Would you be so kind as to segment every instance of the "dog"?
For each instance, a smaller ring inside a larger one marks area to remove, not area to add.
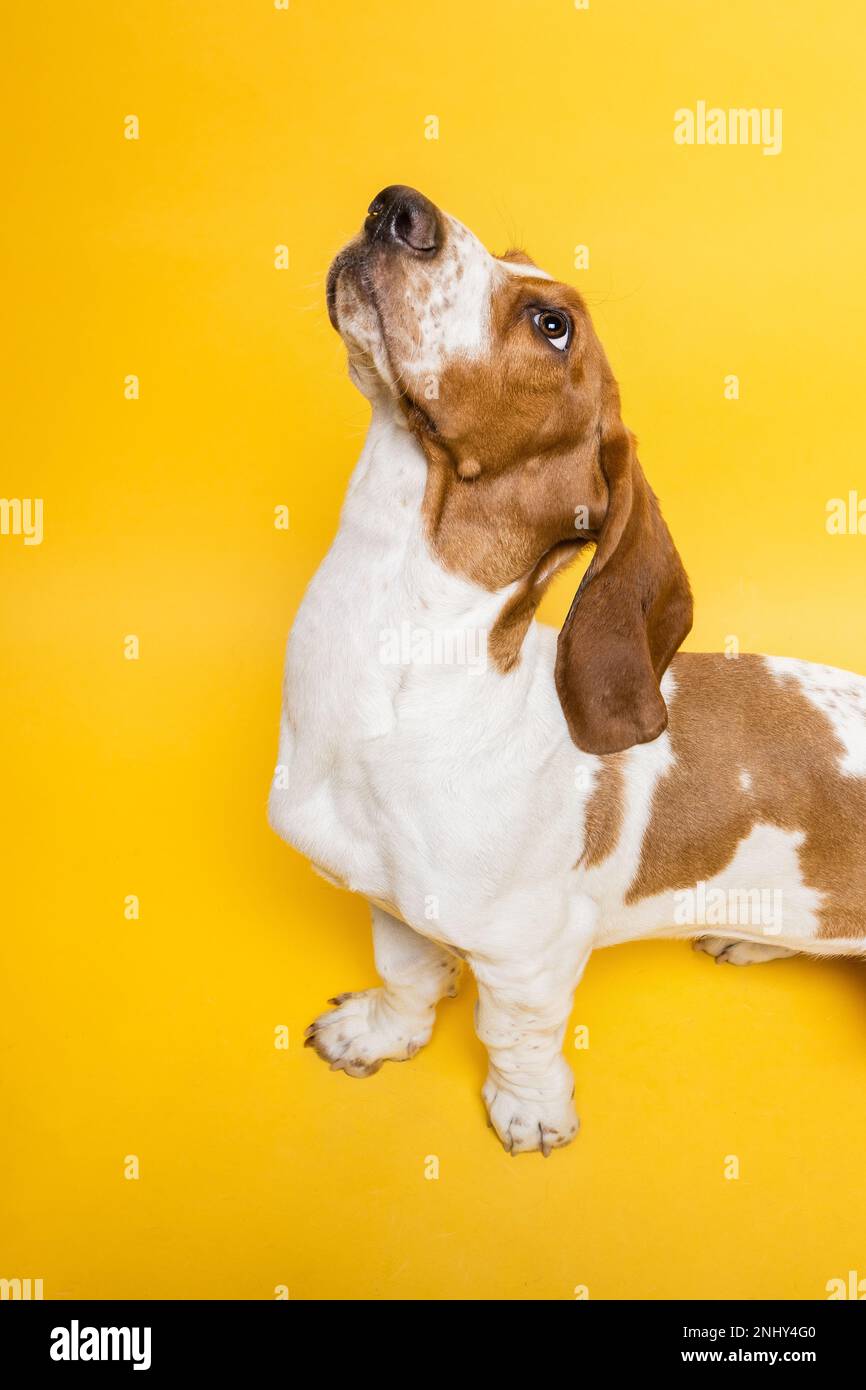
[[[349,375],[373,407],[369,432],[350,483],[336,538],[304,597],[288,641],[277,769],[269,800],[269,824],[326,876],[370,901],[378,988],[338,995],[309,1028],[306,1041],[333,1068],[357,1078],[412,1056],[430,1039],[438,1000],[455,992],[464,961],[477,981],[476,1028],[490,1056],[483,1096],[491,1125],[508,1152],[551,1151],[575,1136],[574,1079],[561,1050],[575,990],[592,948],[648,937],[693,938],[718,961],[742,964],[793,954],[866,955],[866,678],[784,657],[677,653],[692,624],[692,599],[686,572],[621,418],[619,391],[582,298],[515,251],[495,258],[467,228],[410,187],[391,186],[375,197],[359,235],[335,258],[327,282],[328,315],[348,350]],[[554,575],[592,544],[596,548],[559,634],[534,620],[537,605]]]

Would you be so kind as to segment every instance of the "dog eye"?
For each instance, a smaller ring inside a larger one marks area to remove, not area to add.
[[[543,310],[533,315],[533,322],[543,336],[558,350],[563,351],[568,347],[571,335],[571,323],[565,314],[556,310]]]

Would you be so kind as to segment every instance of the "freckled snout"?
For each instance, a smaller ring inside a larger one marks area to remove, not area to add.
[[[330,321],[348,346],[350,378],[369,399],[377,399],[383,390],[403,408],[407,399],[418,409],[419,400],[430,401],[437,388],[434,379],[451,357],[475,355],[481,350],[487,329],[489,299],[495,279],[506,273],[471,232],[418,191],[405,185],[390,185],[371,201],[361,230],[336,257],[328,275],[327,302]]]
[[[392,246],[400,250],[426,257],[433,257],[441,247],[443,239],[439,213],[433,203],[418,191],[404,185],[392,185],[381,191],[371,202],[364,225],[364,234],[369,242]]]
[[[376,326],[363,307],[373,302],[381,310],[387,307],[379,300],[387,297],[387,285],[410,276],[438,258],[447,238],[447,218],[429,199],[413,188],[403,185],[391,185],[379,192],[370,204],[361,232],[337,255],[330,269],[327,284],[327,307],[332,324],[338,331],[360,329],[355,336],[365,340]],[[366,317],[368,321],[365,332],[363,321]]]
[[[372,396],[381,384],[397,398],[408,384],[407,371],[418,367],[447,336],[438,317],[449,308],[457,307],[453,290],[458,274],[457,240],[475,241],[425,195],[407,185],[391,185],[380,191],[370,203],[361,231],[337,256],[329,271],[327,286],[328,315],[350,350],[350,374],[363,393]],[[478,243],[478,254],[487,257]]]

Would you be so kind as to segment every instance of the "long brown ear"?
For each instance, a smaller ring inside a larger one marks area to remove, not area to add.
[[[608,486],[608,505],[594,557],[581,582],[559,636],[555,671],[556,687],[572,739],[579,748],[591,754],[608,754],[656,739],[667,726],[667,711],[658,683],[692,625],[692,597],[686,573],[636,456],[633,438],[620,421],[617,408],[603,433],[599,461]]]

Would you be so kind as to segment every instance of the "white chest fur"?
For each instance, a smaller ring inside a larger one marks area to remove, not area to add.
[[[422,453],[406,429],[385,414],[376,414],[351,483],[335,541],[307,591],[288,642],[278,767],[270,802],[270,820],[278,833],[344,886],[395,905],[407,922],[447,940],[451,924],[481,922],[504,895],[571,872],[582,851],[585,802],[591,790],[595,760],[580,754],[569,740],[552,682],[556,635],[549,628],[531,627],[518,670],[504,677],[486,661],[486,638],[508,594],[492,594],[444,570],[430,553],[420,515],[427,468]]]

